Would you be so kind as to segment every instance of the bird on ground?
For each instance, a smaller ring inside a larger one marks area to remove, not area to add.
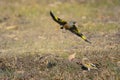
[[[68,21],[70,22],[65,21],[58,17],[54,15],[52,11],[50,11],[50,15],[55,22],[56,22],[61,26],[60,29],[64,29],[68,30],[73,33],[80,37],[85,41],[89,43],[92,43],[85,37],[87,36],[85,36],[78,30],[77,26],[76,21]]]
[[[82,61],[82,65],[88,69],[89,72],[91,68],[92,69],[98,69],[96,66],[95,64],[94,66],[93,62],[92,64],[88,58],[83,58]]]

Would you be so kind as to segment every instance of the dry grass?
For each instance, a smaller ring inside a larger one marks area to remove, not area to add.
[[[70,0],[72,1],[64,0],[59,1],[53,0],[49,1],[41,0],[20,0],[22,1],[16,0],[1,0],[0,3],[0,17],[0,80],[7,80],[119,80],[120,78],[120,63],[119,65],[120,59],[120,17],[120,12],[119,7],[120,9],[120,0],[101,0],[95,1],[97,0],[92,1],[84,0]],[[92,44],[88,44],[81,39],[69,32],[69,31],[57,29],[59,25],[54,22],[49,15],[49,10],[53,10],[54,13],[64,19],[69,21],[72,20],[76,20],[80,26],[79,29],[91,40]],[[93,70],[89,71],[83,70],[81,65],[77,65],[77,64],[73,62],[69,62],[67,58],[70,54],[75,52],[78,56],[75,56],[81,60],[84,56],[88,58],[99,67],[99,70]]]

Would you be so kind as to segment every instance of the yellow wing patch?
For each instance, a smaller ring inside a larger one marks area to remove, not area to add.
[[[83,34],[81,38],[85,40],[87,39]]]

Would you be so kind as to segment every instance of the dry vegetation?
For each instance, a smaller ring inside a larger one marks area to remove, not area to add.
[[[59,0],[61,1],[55,0],[0,0],[0,80],[120,80],[120,0]],[[68,31],[58,29],[59,25],[54,22],[51,18],[49,14],[50,9],[51,11],[52,9],[55,14],[68,21],[73,20],[77,21],[79,25],[79,29],[91,40],[92,44],[88,44],[78,37],[74,35]],[[99,69],[95,70],[88,71],[83,69],[81,65],[77,65],[76,63],[68,61],[68,56],[73,53],[77,53],[76,57],[80,60],[85,57],[89,58],[94,64],[96,64]]]

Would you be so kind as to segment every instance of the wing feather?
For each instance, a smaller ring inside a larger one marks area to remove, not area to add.
[[[70,29],[70,31],[80,37],[85,41],[89,43],[92,43],[88,40],[87,40],[86,36],[84,36],[74,25],[74,28],[72,29]]]
[[[53,16],[55,15],[51,12],[53,11],[50,11],[50,14],[53,20],[59,24],[61,25],[65,25],[67,22],[63,20],[56,16]]]

